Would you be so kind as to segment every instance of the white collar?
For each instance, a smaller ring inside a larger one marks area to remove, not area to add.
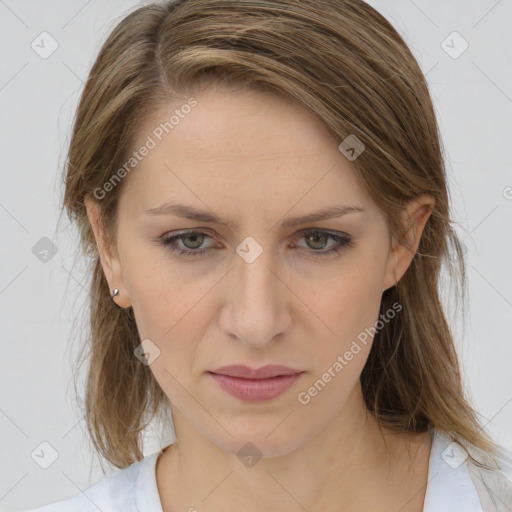
[[[483,512],[477,492],[468,471],[468,461],[465,452],[447,435],[442,431],[430,429],[432,440],[431,450],[429,459],[428,480],[424,502],[423,512]],[[163,512],[158,493],[156,478],[156,461],[162,450],[160,450],[145,459],[146,464],[141,465],[136,488],[136,504],[137,510],[147,512]]]
[[[432,429],[432,446],[429,461],[428,480],[424,503],[423,512],[483,512],[477,492],[468,471],[468,460],[466,454],[459,445],[443,432]]]

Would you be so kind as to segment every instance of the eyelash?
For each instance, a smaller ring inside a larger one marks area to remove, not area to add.
[[[180,256],[197,256],[205,254],[208,249],[187,250],[179,249],[172,245],[177,240],[181,240],[187,236],[192,235],[204,235],[208,238],[213,238],[206,233],[199,231],[191,230],[170,236],[165,236],[156,240],[172,252],[176,252]],[[302,233],[302,235],[296,239],[296,241],[309,236],[320,235],[324,235],[340,244],[326,251],[317,251],[311,250],[313,255],[325,256],[332,255],[336,253],[340,253],[343,249],[353,246],[353,241],[350,237],[336,235],[326,231],[318,230],[311,230]]]

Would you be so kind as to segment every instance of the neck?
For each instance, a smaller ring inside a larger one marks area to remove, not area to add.
[[[423,450],[423,464],[420,469],[420,481],[426,481],[430,446],[425,444],[427,433],[414,436],[407,436],[383,427],[381,432],[373,415],[367,411],[360,388],[357,384],[340,411],[326,429],[291,452],[278,456],[261,458],[251,464],[244,464],[236,453],[226,452],[205,437],[176,410],[172,410],[177,442],[166,448],[157,463],[157,480],[164,512],[172,510],[192,510],[205,508],[212,512],[231,510],[254,512],[264,510],[315,511],[363,510],[367,509],[382,510],[383,498],[403,487],[403,479],[416,471],[418,450]],[[422,506],[424,493],[415,500]]]

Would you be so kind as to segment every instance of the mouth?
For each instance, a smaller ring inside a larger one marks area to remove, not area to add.
[[[233,365],[235,366],[222,367],[208,373],[217,384],[226,392],[232,396],[241,400],[251,402],[265,401],[273,399],[282,394],[292,386],[301,376],[305,372],[287,367],[274,365],[269,365],[258,369],[254,369],[241,365]]]
[[[300,370],[280,365],[268,365],[258,368],[253,368],[243,365],[231,365],[227,366],[224,366],[210,372],[215,374],[250,379],[264,379],[274,377],[292,375],[302,373],[302,370]]]

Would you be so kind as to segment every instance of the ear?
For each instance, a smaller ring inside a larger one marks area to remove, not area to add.
[[[401,241],[394,241],[388,260],[388,264],[383,285],[383,291],[393,286],[402,278],[412,261],[417,251],[424,228],[429,217],[432,212],[435,205],[435,198],[429,194],[422,194],[409,201],[406,210],[402,215],[402,221],[405,228],[406,232]]]
[[[109,285],[110,296],[115,288],[119,288],[119,293],[114,299],[116,303],[121,307],[126,308],[131,306],[131,302],[124,283],[121,265],[116,250],[107,244],[99,220],[99,207],[97,202],[89,197],[86,197],[84,201],[86,208],[89,221],[93,230],[97,245],[101,263],[105,276]]]

